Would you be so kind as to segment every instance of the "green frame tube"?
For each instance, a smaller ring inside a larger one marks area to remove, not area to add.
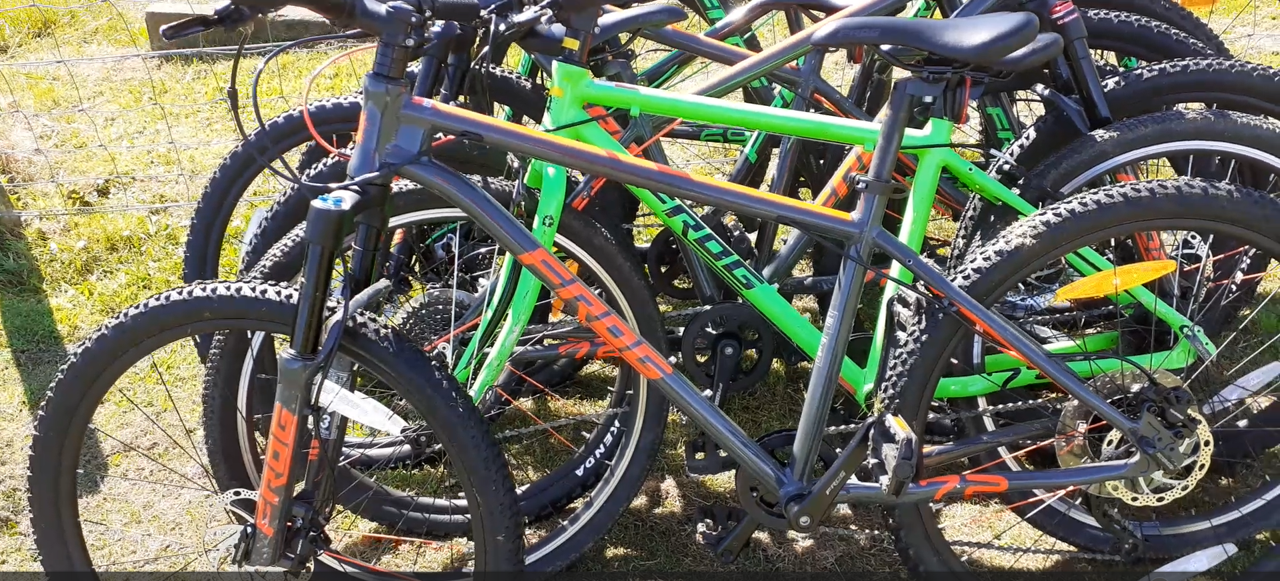
[[[587,118],[586,105],[628,109],[634,120],[644,115],[740,127],[751,130],[857,146],[872,152],[879,138],[880,124],[675,93],[594,79],[588,69],[556,60],[552,72],[553,83],[544,127],[565,127],[558,134],[621,155],[631,154],[596,123],[575,124]],[[902,152],[917,155],[918,167],[911,184],[911,199],[899,238],[915,249],[922,245],[941,172],[945,170],[991,203],[1008,205],[1026,216],[1038,209],[950,149],[953,123],[933,118],[922,129],[908,129],[903,137]],[[715,259],[716,250],[729,247],[704,224],[687,220],[692,213],[669,211],[684,205],[680,200],[641,188],[627,186],[667,226],[804,353],[813,358],[823,334],[771,286],[760,284],[747,291],[733,274],[724,267],[729,261]],[[1045,382],[1036,371],[1014,364],[1006,354],[987,357],[988,373],[942,379],[937,391],[939,398],[970,397]],[[482,368],[473,396],[478,400],[508,360],[542,286],[526,273],[520,277],[510,312],[521,316],[506,316],[498,341]],[[525,182],[542,189],[536,215],[534,235],[550,247],[544,223],[558,224],[567,182],[564,169],[544,163],[532,166]],[[897,285],[886,285],[867,369],[845,357],[839,378],[862,404],[872,389],[886,330],[887,306]],[[1143,286],[1128,290],[1120,302],[1138,301],[1174,328],[1196,327]],[[1171,350],[1132,358],[1155,367],[1172,369],[1186,366],[1197,355],[1185,337]],[[1112,267],[1102,256],[1087,248],[1068,256],[1069,263],[1085,275]],[[1071,362],[1072,369],[1086,378],[1118,369],[1122,362],[1110,360]],[[1074,344],[1050,345],[1051,353],[1076,353],[1081,348]],[[1089,339],[1086,345],[1113,345],[1118,337],[1103,335]],[[895,262],[889,272],[909,283],[906,271]],[[747,276],[760,277],[749,267]],[[1212,344],[1199,332],[1204,345]]]

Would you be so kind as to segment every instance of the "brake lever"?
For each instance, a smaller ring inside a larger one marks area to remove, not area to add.
[[[511,41],[521,36],[536,26],[552,13],[544,7],[535,9],[523,11],[509,18],[505,18],[498,23],[497,30],[503,41]]]
[[[259,9],[227,3],[217,8],[213,15],[207,16],[203,15],[185,19],[162,26],[159,30],[161,38],[169,42],[209,32],[219,28],[233,29],[241,27],[251,22],[262,13]]]

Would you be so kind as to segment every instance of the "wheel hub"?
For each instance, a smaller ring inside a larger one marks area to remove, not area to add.
[[[1155,470],[1143,476],[1091,485],[1086,488],[1087,492],[1096,496],[1117,499],[1132,506],[1156,506],[1166,504],[1189,493],[1208,470],[1214,447],[1213,438],[1207,422],[1198,411],[1177,377],[1162,369],[1151,372],[1158,384],[1153,385],[1145,373],[1132,368],[1097,376],[1088,383],[1092,389],[1130,417],[1138,418],[1155,406],[1169,406],[1169,396],[1162,401],[1154,401],[1152,395],[1176,392],[1181,415],[1186,419],[1177,425],[1167,425],[1176,440],[1176,455],[1182,459],[1179,465],[1170,469],[1153,464]],[[1123,432],[1106,425],[1091,409],[1074,400],[1064,405],[1059,419],[1055,449],[1059,465],[1065,468],[1104,461],[1125,460],[1141,453]]]

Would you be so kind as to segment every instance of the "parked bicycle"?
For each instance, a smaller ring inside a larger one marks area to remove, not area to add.
[[[600,5],[590,1],[546,3],[521,13],[531,23],[550,16],[566,26],[567,52],[552,64],[553,114],[589,121],[566,129],[597,148],[426,99],[411,99],[403,81],[411,45],[425,42],[426,9],[437,19],[475,21],[480,7],[455,3],[416,8],[355,1],[305,5],[377,35],[379,55],[363,89],[365,123],[344,183],[317,184],[330,193],[310,203],[301,291],[254,283],[197,283],[126,313],[87,343],[52,386],[33,441],[32,502],[38,547],[49,570],[110,565],[88,553],[73,503],[97,500],[77,473],[92,412],[122,408],[99,397],[119,371],[163,341],[212,332],[242,361],[240,379],[277,384],[257,497],[248,489],[232,499],[241,521],[213,527],[226,564],[304,569],[313,555],[345,564],[330,517],[361,513],[333,487],[349,457],[384,451],[415,468],[402,474],[376,469],[371,508],[417,523],[419,533],[474,535],[470,541],[428,545],[460,559],[432,560],[433,566],[498,569],[522,559],[513,526],[528,510],[515,496],[493,436],[449,376],[427,369],[411,338],[367,324],[374,341],[338,340],[366,307],[381,309],[397,278],[379,278],[382,246],[394,174],[420,185],[494,241],[491,252],[461,256],[457,228],[438,242],[457,268],[467,258],[509,273],[516,297],[481,319],[500,331],[494,348],[446,335],[445,361],[464,348],[482,354],[479,375],[504,370],[520,353],[551,347],[562,361],[566,341],[525,341],[538,294],[519,296],[520,278],[546,285],[555,298],[546,319],[583,354],[635,418],[660,418],[649,425],[602,421],[590,436],[601,444],[580,468],[600,474],[588,507],[528,539],[535,567],[573,558],[613,523],[648,469],[670,400],[738,462],[737,488],[746,513],[719,547],[730,553],[760,525],[812,532],[835,503],[884,504],[906,565],[916,571],[1028,565],[1045,534],[1091,555],[1165,555],[1256,532],[1275,510],[1267,464],[1253,465],[1214,445],[1255,413],[1273,384],[1264,349],[1277,334],[1255,315],[1268,307],[1280,201],[1236,183],[1189,178],[1128,183],[1085,192],[1039,211],[951,149],[951,127],[974,90],[1002,72],[1041,65],[1063,46],[1032,14],[994,14],[938,21],[867,17],[835,18],[808,37],[822,50],[870,46],[911,76],[896,84],[882,125],[597,81],[583,65]],[[754,440],[666,360],[665,337],[653,299],[608,283],[625,277],[628,252],[603,235],[598,246],[558,245],[557,220],[578,220],[562,206],[566,175],[557,165],[627,184],[672,227],[687,226],[696,256],[815,360],[798,428]],[[679,172],[632,156],[583,110],[585,103],[814,139],[842,139],[874,151],[867,173],[851,178],[862,195],[853,214]],[[905,242],[880,226],[889,199],[904,196],[892,176],[900,150],[922,160],[908,199],[927,208],[937,191],[931,179],[944,166],[974,190],[1030,214],[975,251],[949,279]],[[752,269],[705,225],[672,195],[797,228],[843,258],[822,337]],[[531,231],[491,193],[429,157],[438,132],[542,160]],[[852,323],[868,273],[885,282],[879,353],[863,367],[845,357]],[[837,452],[823,443],[829,406],[841,383],[872,412]],[[985,428],[942,446],[925,446],[930,421],[982,418]],[[472,395],[483,411],[519,418],[520,401],[483,380]],[[1140,117],[1130,127],[1206,118],[1266,128],[1267,121],[1209,112]],[[988,405],[984,397],[1015,392],[1053,401],[1053,413],[1020,417],[1035,406]],[[339,286],[342,303],[326,309],[333,269],[349,231],[354,251]],[[455,477],[410,492],[389,490],[434,467],[453,467]],[[360,396],[371,382],[356,374],[365,371],[394,386],[396,397]],[[157,526],[146,508],[120,514],[136,533]],[[726,71],[724,89],[759,75],[748,62]],[[1031,538],[1012,562],[983,554]],[[1264,391],[1217,398],[1247,376]],[[121,467],[129,449],[113,446],[108,466]],[[872,265],[873,252],[885,252],[894,264],[887,271]],[[956,474],[949,466],[972,457],[983,463]],[[459,442],[472,442],[480,454],[459,459]],[[404,551],[391,566],[419,569]],[[930,417],[938,399],[953,400],[951,409]],[[993,527],[949,527],[1010,517]],[[233,467],[214,462],[213,481]],[[928,119],[922,129],[908,128],[917,113]],[[257,11],[241,6],[231,13],[247,19]],[[963,502],[996,494],[1000,503]]]

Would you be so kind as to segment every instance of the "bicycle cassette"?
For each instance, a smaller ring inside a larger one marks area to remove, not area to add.
[[[420,345],[428,345],[449,333],[452,328],[463,323],[461,319],[475,302],[479,300],[476,295],[461,290],[445,289],[433,289],[395,305],[391,318],[393,324]],[[450,343],[445,341],[436,349],[447,357]]]

